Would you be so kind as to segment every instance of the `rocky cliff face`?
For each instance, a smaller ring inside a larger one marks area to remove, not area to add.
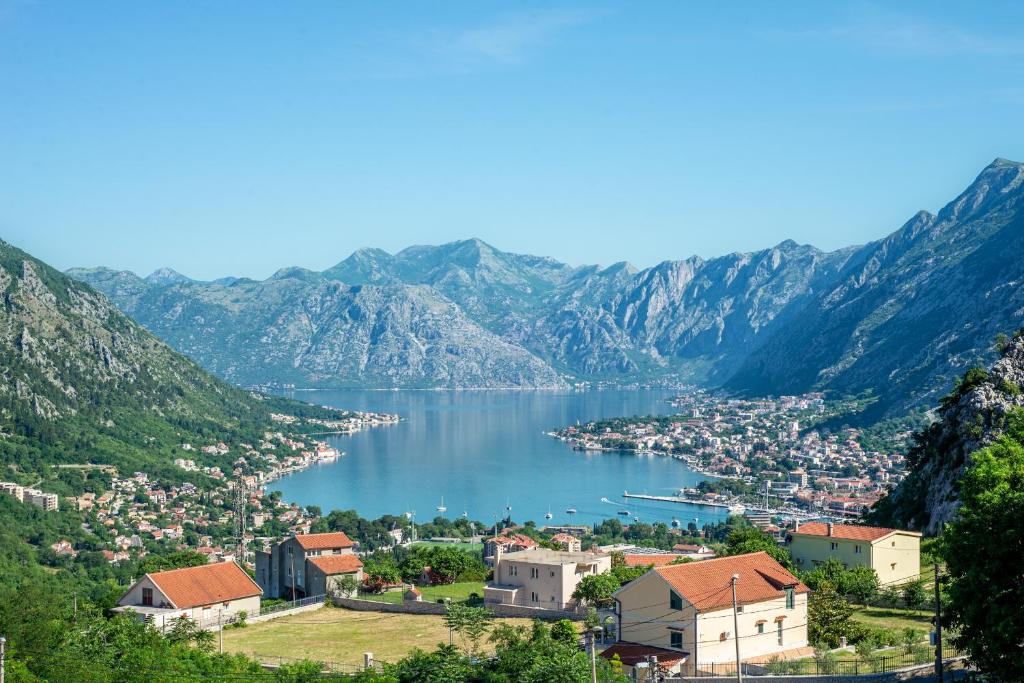
[[[1024,408],[1024,334],[1019,334],[1002,350],[1001,355],[988,372],[977,368],[969,371],[954,391],[943,399],[938,411],[939,420],[917,436],[917,443],[909,455],[910,468],[907,478],[885,499],[880,502],[872,514],[874,521],[935,534],[954,516],[958,507],[958,484],[966,467],[970,466],[970,454],[996,440],[1003,431],[1009,412]]]
[[[412,247],[394,254],[364,248],[323,273],[286,267],[264,283],[233,279],[201,284],[164,269],[146,278],[100,269],[68,271],[105,292],[126,312],[207,367],[237,383],[275,381],[318,386],[555,386],[573,378],[634,381],[672,375],[749,394],[830,390],[841,393],[875,392],[877,417],[936,400],[965,368],[989,358],[988,345],[997,331],[1024,326],[1024,260],[1024,223],[1021,212],[1024,165],[998,159],[961,195],[935,215],[922,211],[886,239],[829,253],[789,241],[759,252],[665,262],[641,272],[622,262],[607,268],[570,266],[546,258],[502,252],[478,240]]]

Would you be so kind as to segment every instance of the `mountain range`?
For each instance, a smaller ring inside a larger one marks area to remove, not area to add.
[[[476,239],[435,246],[414,246],[395,253],[363,248],[322,273],[291,266],[262,281],[235,277],[200,283],[165,267],[146,277],[105,268],[71,269],[68,274],[102,291],[124,312],[219,376],[239,384],[286,383],[309,387],[554,387],[581,380],[623,382],[671,379],[714,385],[739,394],[796,393],[815,390],[879,396],[873,409],[878,417],[934,402],[967,367],[990,359],[993,335],[1024,325],[1024,215],[1024,165],[998,158],[961,194],[936,214],[921,211],[883,240],[828,252],[787,240],[769,249],[705,259],[670,260],[640,271],[626,263],[574,267],[549,258],[507,253]]]

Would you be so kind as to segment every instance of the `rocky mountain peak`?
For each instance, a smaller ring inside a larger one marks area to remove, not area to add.
[[[154,271],[144,278],[147,283],[158,286],[164,286],[191,282],[191,279],[168,267],[161,267]]]
[[[977,216],[994,210],[1006,204],[1016,205],[1020,198],[1024,184],[1024,164],[998,158],[982,170],[973,183],[969,186],[954,200],[945,206],[938,214],[938,224],[948,225],[954,222],[962,222]]]

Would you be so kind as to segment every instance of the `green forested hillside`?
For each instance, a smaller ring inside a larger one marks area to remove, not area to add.
[[[50,467],[55,464],[98,463],[116,465],[123,474],[140,469],[163,478],[181,478],[184,473],[171,466],[172,449],[184,442],[203,443],[252,441],[271,426],[271,411],[332,418],[343,414],[285,399],[247,393],[213,377],[120,313],[104,296],[0,240],[0,374],[0,479],[32,484],[43,478],[42,488],[67,493],[82,481],[81,475],[58,478]]]

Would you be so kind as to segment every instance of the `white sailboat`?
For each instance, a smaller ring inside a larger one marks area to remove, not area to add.
[[[447,508],[445,507],[444,502],[443,496],[442,495],[440,504],[436,509],[438,512],[442,513],[446,512]]]
[[[547,512],[544,517],[545,517],[545,519],[549,520],[553,518],[553,514],[551,513],[550,506]]]

